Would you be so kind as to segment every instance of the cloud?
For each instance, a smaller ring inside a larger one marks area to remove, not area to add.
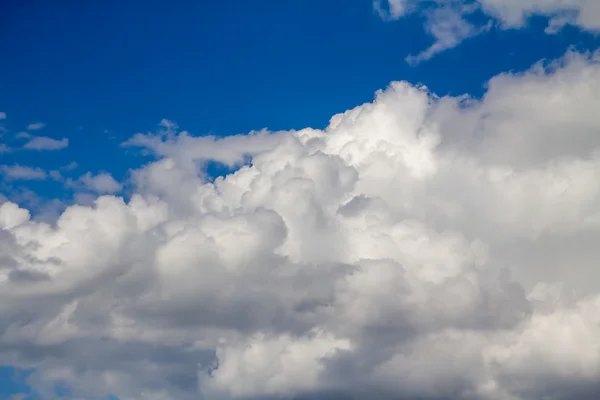
[[[27,130],[34,131],[42,129],[45,125],[44,123],[31,123],[27,126]]]
[[[6,119],[6,117],[7,117],[5,112],[0,112],[0,120]]]
[[[545,33],[554,34],[567,24],[578,26],[580,29],[595,33],[600,32],[600,3],[596,0],[525,0],[521,1],[505,0],[458,0],[454,1],[440,0],[374,0],[374,9],[384,20],[396,20],[409,14],[419,11],[423,12],[426,18],[425,29],[435,40],[433,45],[417,55],[411,55],[407,57],[407,62],[414,64],[429,59],[439,52],[455,47],[464,40],[491,29],[491,20],[479,26],[470,22],[465,17],[476,11],[480,11],[498,23],[498,27],[502,29],[512,29],[524,27],[528,18],[534,15],[541,15],[549,18],[549,23]]]
[[[381,18],[388,20],[398,19],[410,12],[415,4],[418,4],[419,0],[374,0],[373,4],[374,8]]]
[[[22,147],[25,149],[41,151],[46,151],[59,150],[68,147],[69,143],[68,138],[64,138],[60,140],[57,140],[49,137],[41,136],[34,136]]]
[[[27,139],[33,137],[33,135],[27,132],[20,132],[15,135],[15,138],[20,139]]]
[[[61,167],[60,168],[61,171],[71,171],[77,168],[78,168],[78,163],[74,161],[73,161],[68,164]]]
[[[6,179],[15,180],[41,180],[46,179],[47,173],[43,170],[39,168],[35,168],[26,166],[17,165],[7,166],[9,165],[4,165],[0,167],[0,169]]]
[[[445,50],[455,47],[464,40],[491,28],[490,24],[478,27],[466,20],[464,16],[467,12],[465,7],[445,6],[425,11],[426,21],[425,28],[428,33],[435,38],[435,42],[427,49],[414,56],[410,55],[405,60],[410,64],[415,65],[422,61],[430,59],[435,55]]]
[[[597,398],[600,385],[600,331],[600,277],[598,269],[600,230],[600,145],[599,128],[600,55],[569,54],[559,61],[517,75],[503,74],[491,80],[484,98],[438,97],[424,88],[395,81],[371,102],[332,117],[328,128],[216,138],[196,136],[164,127],[156,134],[136,135],[128,144],[146,147],[157,159],[133,172],[129,200],[109,195],[96,197],[91,205],[70,205],[53,224],[32,221],[28,211],[8,202],[0,206],[0,363],[35,370],[28,380],[43,398],[53,399],[56,383],[67,384],[74,398],[172,399],[204,397],[213,400],[270,398],[441,399],[505,400]],[[202,163],[213,158],[239,167],[235,173],[210,181],[202,174]]]
[[[118,192],[122,189],[122,185],[113,178],[110,174],[105,172],[101,172],[97,175],[93,175],[89,172],[80,177],[75,185],[79,184],[82,185],[87,189],[96,193],[104,194],[107,193],[114,193]]]
[[[525,0],[517,2],[506,0],[478,0],[481,4],[483,10],[488,14],[493,16],[502,22],[507,27],[520,27],[524,25],[528,17],[532,15],[542,15],[554,18],[565,18],[570,23],[588,31],[597,32],[600,30],[600,4],[595,0]]]

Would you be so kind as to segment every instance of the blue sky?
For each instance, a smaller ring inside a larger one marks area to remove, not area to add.
[[[423,30],[421,17],[416,13],[398,21],[383,22],[374,11],[371,0],[244,1],[152,2],[142,7],[135,1],[74,2],[60,1],[3,2],[0,43],[3,56],[0,78],[0,109],[7,114],[6,127],[12,132],[22,131],[29,123],[41,122],[46,125],[40,133],[55,138],[69,137],[70,147],[59,154],[26,154],[2,155],[8,161],[54,168],[75,160],[83,172],[106,168],[106,159],[111,158],[112,171],[121,178],[133,161],[116,145],[134,133],[153,130],[163,117],[196,134],[232,135],[266,127],[272,130],[325,126],[332,115],[371,100],[375,91],[396,79],[425,84],[438,94],[481,94],[486,80],[501,72],[524,69],[540,59],[559,57],[570,46],[592,48],[598,44],[597,38],[570,27],[557,35],[545,35],[545,18],[534,19],[526,29],[507,31],[493,30],[487,34],[467,40],[458,47],[414,67],[405,62],[406,56],[427,47],[433,40]]]
[[[476,97],[484,94],[486,81],[499,73],[523,71],[539,60],[560,58],[569,48],[596,50],[600,45],[600,39],[594,33],[569,25],[556,34],[545,34],[548,16],[532,16],[524,28],[505,30],[493,25],[489,31],[466,39],[460,44],[418,64],[410,65],[405,58],[430,46],[434,39],[423,29],[424,15],[417,11],[398,19],[384,20],[374,9],[372,0],[150,1],[111,0],[99,1],[4,1],[0,7],[0,109],[7,117],[1,120],[3,143],[14,150],[0,153],[0,165],[17,165],[56,171],[75,180],[85,173],[109,172],[118,181],[125,181],[129,170],[149,160],[135,151],[118,146],[137,132],[155,131],[163,117],[196,135],[231,135],[260,129],[281,130],[326,126],[332,115],[372,100],[375,91],[398,79],[427,85],[437,95],[468,93]],[[50,179],[10,180],[5,176],[0,188],[2,195],[35,209],[53,208],[44,201],[58,198],[68,204],[79,187]],[[36,135],[69,142],[67,147],[53,150],[18,149]],[[26,387],[12,379],[13,369],[0,368],[0,395],[8,396],[27,391]],[[490,17],[478,12],[470,16],[478,24],[484,24]]]

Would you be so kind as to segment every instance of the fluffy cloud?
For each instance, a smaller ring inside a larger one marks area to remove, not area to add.
[[[24,149],[33,150],[43,151],[58,150],[68,147],[69,143],[68,138],[64,138],[59,140],[48,137],[42,136],[29,136],[30,140],[22,146]]]
[[[426,1],[422,0],[374,0],[374,8],[383,19],[388,20],[398,19],[425,7],[424,12],[426,19],[425,28],[435,40],[433,45],[416,55],[411,55],[406,58],[409,63],[414,64],[427,59],[444,50],[454,47],[464,40],[485,31],[491,27],[490,23],[482,26],[477,26],[468,21],[468,16],[475,11],[479,10],[499,23],[500,27],[504,29],[520,28],[524,26],[528,18],[533,15],[542,15],[550,18],[546,33],[555,33],[568,23],[588,31],[596,33],[600,32],[600,3],[596,0],[460,0],[453,1],[441,0]]]
[[[91,206],[69,206],[53,225],[32,221],[28,211],[6,202],[0,208],[0,363],[36,369],[29,382],[49,400],[57,383],[69,385],[74,398],[97,398],[111,394],[123,399],[175,399],[199,396],[213,400],[297,397],[502,400],[596,398],[600,387],[600,276],[598,270],[600,225],[600,121],[596,116],[600,103],[600,57],[570,54],[559,62],[518,75],[500,75],[491,81],[485,98],[440,97],[405,82],[394,82],[372,102],[332,117],[328,128],[216,138],[192,136],[166,124],[158,134],[137,136],[127,143],[153,152],[158,159],[132,173],[134,192],[129,199],[100,195]],[[202,163],[212,159],[240,167],[236,172],[211,182],[203,175]]]
[[[72,183],[72,185],[77,186],[82,186],[86,189],[96,193],[103,194],[110,194],[118,192],[122,189],[122,185],[112,177],[109,173],[101,172],[94,176],[90,171],[80,177],[77,181]]]

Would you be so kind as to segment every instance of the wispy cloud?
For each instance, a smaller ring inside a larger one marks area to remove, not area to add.
[[[425,28],[428,33],[435,38],[435,42],[428,48],[415,56],[410,55],[405,59],[410,65],[415,65],[422,61],[427,60],[439,53],[445,50],[455,47],[466,39],[470,38],[490,29],[492,25],[489,23],[483,26],[477,26],[466,20],[464,16],[470,10],[463,7],[449,6],[445,6],[425,11],[425,15],[426,19]]]
[[[6,113],[4,112],[0,112],[0,120],[6,119]]]
[[[34,131],[42,129],[45,125],[44,123],[30,123],[27,127],[28,130],[33,131]]]
[[[15,138],[20,139],[25,139],[33,137],[33,135],[27,132],[23,131],[18,133],[15,135]]]
[[[49,137],[41,136],[33,137],[33,138],[22,147],[25,149],[42,151],[59,150],[68,147],[69,143],[68,138],[64,138],[60,140],[54,139]]]
[[[4,175],[6,179],[13,180],[42,180],[47,178],[47,173],[40,168],[35,168],[16,164],[11,166],[6,165],[0,166],[0,172]]]
[[[72,162],[64,166],[59,168],[62,171],[71,171],[77,168],[78,167],[78,163],[74,161],[72,161]]]
[[[441,52],[458,46],[461,42],[489,30],[493,21],[499,29],[513,29],[522,28],[530,17],[534,15],[540,15],[550,18],[545,33],[554,34],[568,24],[576,26],[583,30],[591,32],[600,32],[600,9],[598,0],[521,0],[517,1],[501,0],[373,0],[373,7],[382,19],[388,21],[397,20],[407,15],[419,12],[425,16],[425,29],[436,39],[432,46],[416,55],[410,55],[405,60],[410,64],[415,64],[428,59]],[[477,10],[490,20],[478,24],[469,22],[465,17]]]
[[[374,0],[374,8],[381,18],[385,20],[394,20],[399,18],[403,16],[409,12],[410,8],[419,2],[419,0]]]

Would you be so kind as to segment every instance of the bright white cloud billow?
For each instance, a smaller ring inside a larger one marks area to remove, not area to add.
[[[158,160],[133,172],[134,193],[128,203],[116,196],[99,196],[93,206],[70,206],[53,225],[32,222],[28,211],[6,202],[0,208],[0,364],[36,369],[30,381],[45,399],[51,399],[55,382],[67,383],[76,398],[98,398],[109,393],[123,399],[220,399],[294,398],[542,400],[596,399],[600,389],[600,248],[600,118],[600,57],[571,54],[551,66],[494,78],[483,100],[437,96],[405,82],[394,82],[372,102],[333,117],[325,130],[311,129],[215,139],[174,132],[173,126],[156,135],[138,135],[127,144],[152,150]],[[243,163],[250,157],[252,161],[232,174],[208,183],[199,164],[211,158],[230,165]]]
[[[429,59],[438,53],[456,46],[464,40],[487,30],[491,27],[491,21],[481,26],[477,26],[468,21],[467,17],[473,12],[478,10],[498,23],[499,28],[507,29],[520,28],[524,26],[528,18],[534,15],[541,15],[549,18],[549,22],[546,32],[551,34],[557,32],[566,24],[574,25],[586,31],[600,33],[600,1],[596,0],[411,0],[373,0],[374,8],[381,17],[386,20],[394,20],[399,19],[418,10],[422,10],[426,18],[425,28],[434,39],[434,43],[428,48],[416,55],[407,56],[407,62],[414,64]]]

